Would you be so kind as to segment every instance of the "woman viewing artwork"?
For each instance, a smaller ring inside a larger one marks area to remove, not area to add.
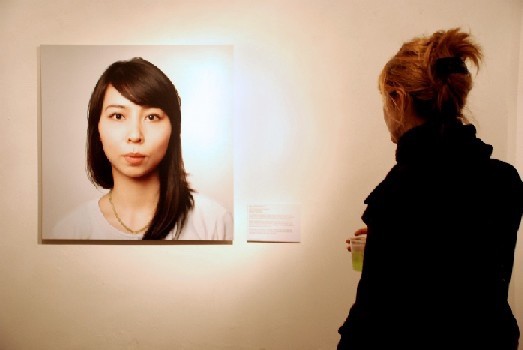
[[[99,198],[88,201],[70,212],[55,225],[47,239],[115,240],[232,240],[233,224],[231,213],[214,200],[197,192],[189,183],[182,156],[181,137],[181,106],[178,91],[168,77],[152,63],[142,58],[116,61],[108,67],[98,80],[89,100],[88,109],[87,143],[86,147],[88,176],[93,184],[108,191]]]
[[[523,184],[517,171],[512,165],[492,157],[493,147],[476,136],[476,129],[463,113],[472,84],[472,75],[467,67],[478,67],[482,59],[482,50],[473,40],[470,34],[455,28],[415,38],[404,43],[399,50],[384,66],[379,78],[379,89],[383,99],[384,118],[392,140],[396,145],[396,164],[365,200],[366,208],[361,218],[367,227],[356,231],[356,235],[367,234],[363,265],[355,301],[339,331],[339,350],[388,349],[517,350],[520,331],[508,301],[508,294],[514,262],[514,253],[523,210]]]

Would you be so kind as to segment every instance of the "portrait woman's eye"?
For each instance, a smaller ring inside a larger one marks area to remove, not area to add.
[[[148,114],[146,117],[147,120],[154,121],[162,119],[160,115],[161,114]]]
[[[124,118],[123,114],[119,113],[111,113],[109,116],[110,119],[121,120],[125,119]]]

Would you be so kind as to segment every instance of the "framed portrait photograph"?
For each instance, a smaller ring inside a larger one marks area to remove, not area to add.
[[[232,73],[233,47],[224,45],[129,46],[43,45],[39,47],[40,215],[40,237],[42,242],[67,241],[136,241],[149,240],[172,241],[232,241],[234,224],[233,177],[233,142]]]

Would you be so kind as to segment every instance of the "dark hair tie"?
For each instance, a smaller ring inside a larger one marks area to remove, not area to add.
[[[459,57],[453,56],[451,57],[445,57],[436,59],[434,66],[435,72],[438,77],[442,79],[446,79],[451,74],[470,74],[466,66],[464,61]]]

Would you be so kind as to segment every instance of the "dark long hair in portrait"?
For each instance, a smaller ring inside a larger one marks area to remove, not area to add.
[[[192,193],[184,166],[181,147],[181,119],[180,98],[175,87],[168,77],[158,68],[150,62],[140,58],[134,58],[128,61],[118,61],[110,65],[101,76],[92,92],[88,107],[87,154],[87,170],[90,180],[96,185],[106,189],[112,189],[114,185],[111,165],[104,152],[98,128],[105,94],[107,88],[110,84],[123,96],[137,105],[148,106],[161,109],[168,115],[172,128],[171,134],[167,151],[159,166],[159,174],[160,184],[159,199],[154,216],[143,238],[145,240],[159,240],[164,238],[176,227],[175,237],[179,236],[189,212],[193,208],[194,204]]]

